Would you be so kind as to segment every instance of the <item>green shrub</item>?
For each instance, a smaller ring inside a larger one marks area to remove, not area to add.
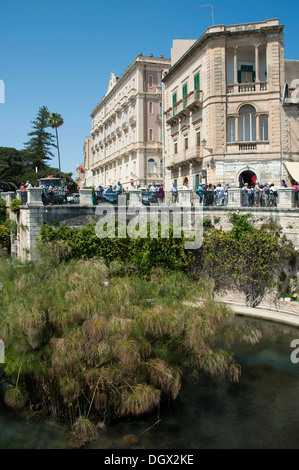
[[[8,227],[1,225],[0,226],[0,247],[3,248],[9,248],[10,246],[10,230]]]
[[[4,223],[7,218],[6,202],[5,200],[1,198],[0,201],[0,224],[4,224]]]
[[[15,213],[18,214],[20,210],[19,207],[21,204],[22,206],[22,201],[19,199],[13,199],[11,202],[10,206],[10,210]]]

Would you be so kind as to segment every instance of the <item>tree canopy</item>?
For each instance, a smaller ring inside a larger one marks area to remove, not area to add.
[[[29,132],[28,136],[32,138],[26,143],[24,144],[30,160],[39,170],[44,163],[52,159],[53,155],[52,150],[51,152],[52,147],[56,147],[55,140],[53,134],[45,130],[49,127],[50,112],[46,106],[42,106],[39,110],[36,119],[32,121],[33,127],[33,131]]]

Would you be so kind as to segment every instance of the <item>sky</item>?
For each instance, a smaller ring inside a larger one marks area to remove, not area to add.
[[[169,59],[173,39],[198,39],[212,23],[211,7],[200,7],[209,3],[205,0],[172,0],[139,2],[130,0],[50,0],[0,0],[0,79],[5,83],[5,102],[0,104],[0,146],[21,149],[29,139],[28,134],[32,129],[32,124],[41,106],[47,106],[49,111],[61,114],[64,120],[63,126],[59,128],[59,137],[62,172],[72,172],[76,177],[76,164],[83,164],[83,144],[91,129],[91,111],[106,93],[111,72],[119,77],[141,52],[145,57],[152,53],[156,57],[163,56]],[[285,58],[299,60],[298,35],[299,3],[292,0],[251,0],[247,2],[240,0],[213,0],[214,24],[233,24],[260,21],[277,17],[284,26]],[[54,157],[50,164],[58,168],[58,158]]]

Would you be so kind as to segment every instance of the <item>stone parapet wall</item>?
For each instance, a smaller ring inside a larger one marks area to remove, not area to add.
[[[61,223],[68,226],[81,228],[89,223],[96,223],[100,217],[95,210],[102,206],[83,207],[67,205],[65,206],[48,206],[44,207],[40,206],[33,207],[21,206],[19,214],[10,213],[11,220],[15,221],[18,227],[17,234],[12,235],[12,254],[22,260],[33,260],[37,258],[37,253],[35,249],[36,239],[41,227],[44,223],[58,227]],[[293,242],[296,249],[299,249],[299,211],[295,209],[263,208],[231,207],[215,206],[213,207],[201,207],[203,219],[210,219],[215,228],[221,228],[225,231],[232,228],[229,218],[229,213],[236,213],[239,215],[250,213],[252,222],[254,226],[258,227],[268,222],[273,222],[281,227],[284,234]],[[192,215],[200,206],[193,207],[189,206],[189,210]],[[142,206],[143,210],[149,212],[151,207]],[[156,209],[167,210],[167,206],[162,207]],[[178,210],[183,211],[184,207],[177,206]],[[117,217],[117,207],[115,207],[116,215]]]

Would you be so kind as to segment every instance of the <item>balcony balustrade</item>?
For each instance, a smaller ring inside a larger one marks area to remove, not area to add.
[[[237,94],[242,93],[242,94],[246,93],[263,92],[267,91],[267,82],[254,82],[250,83],[243,83],[233,84],[227,85],[227,94]]]

